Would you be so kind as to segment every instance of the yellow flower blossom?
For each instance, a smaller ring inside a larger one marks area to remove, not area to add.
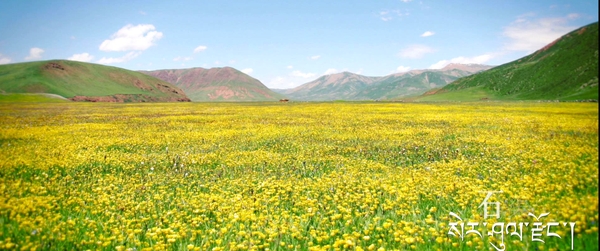
[[[266,103],[112,104],[63,103],[59,104],[0,104],[0,249],[131,250],[336,250],[446,250],[458,247],[487,249],[500,238],[466,236],[464,240],[448,235],[451,212],[457,213],[467,222],[533,222],[527,212],[549,212],[544,222],[561,222],[551,230],[563,238],[546,238],[545,249],[570,250],[570,228],[562,228],[563,223],[574,222],[576,243],[597,243],[598,220],[598,108],[595,104],[573,103],[454,103],[450,104],[370,103]],[[485,220],[480,204],[489,190],[503,190],[493,200],[501,203],[502,217]],[[529,237],[519,242],[506,235],[506,250],[522,250],[535,245]]]

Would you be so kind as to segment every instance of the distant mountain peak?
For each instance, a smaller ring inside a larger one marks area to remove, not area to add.
[[[142,73],[161,79],[179,87],[184,90],[192,101],[257,101],[278,100],[284,97],[283,96],[270,90],[262,83],[258,80],[232,67],[226,66],[207,69],[198,67],[196,68],[165,70],[147,71],[142,71]]]
[[[431,88],[444,86],[458,78],[491,68],[491,66],[473,64],[469,65],[457,64],[452,64],[443,69],[437,70],[430,69],[418,70],[413,70],[406,72],[393,74],[381,77],[369,77],[346,71],[322,76],[315,80],[304,84],[289,90],[279,91],[283,93],[294,99],[303,100],[313,100],[317,101],[343,99],[348,100],[361,100],[384,99],[410,95],[417,95]]]
[[[472,72],[476,72],[489,69],[490,68],[492,68],[492,66],[487,65],[470,63],[466,64],[456,63],[451,63],[440,69],[443,71],[453,70],[455,69]]]
[[[361,76],[359,75],[351,72],[345,71],[341,72],[339,72],[323,75],[320,77],[318,78],[322,78],[324,79],[333,77],[336,78],[341,76],[342,77],[351,77],[356,75],[357,76]]]

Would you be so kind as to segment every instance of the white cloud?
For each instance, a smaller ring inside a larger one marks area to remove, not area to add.
[[[494,54],[483,54],[478,56],[472,57],[464,57],[462,56],[458,57],[448,60],[442,60],[430,66],[429,69],[440,69],[446,66],[451,63],[470,64],[483,64],[494,58]]]
[[[531,14],[523,15],[518,18],[503,30],[503,35],[509,39],[509,42],[505,45],[505,49],[511,51],[525,51],[529,53],[542,48],[543,47],[576,28],[576,27],[567,24],[569,20],[575,19],[579,18],[579,14],[572,13],[564,17],[552,18],[542,18],[535,20],[530,20]]]
[[[147,15],[147,13],[145,12],[140,10],[139,13],[142,15]]]
[[[397,67],[397,68],[395,72],[399,73],[404,72],[406,72],[410,70],[412,68],[410,67],[404,66],[401,66]]]
[[[207,49],[207,46],[201,45],[197,47],[196,47],[193,52],[196,53],[204,51]]]
[[[441,60],[434,64],[429,67],[429,69],[440,69],[446,66],[451,63],[450,60]]]
[[[316,56],[311,56],[310,59],[315,60],[319,59],[321,56],[319,55],[314,55]]]
[[[383,11],[380,11],[379,13],[380,19],[384,21],[388,21],[392,20],[396,17],[408,16],[409,14],[409,12],[405,10],[406,11],[396,10],[387,10]]]
[[[340,72],[338,70],[334,68],[331,68],[327,70],[324,72],[324,75],[328,75]]]
[[[411,45],[404,49],[399,53],[399,56],[405,58],[410,58],[415,59],[420,58],[424,55],[428,53],[433,53],[435,50],[427,46],[423,45],[415,44],[416,45]]]
[[[79,54],[75,54],[72,56],[67,59],[69,60],[85,62],[90,62],[95,57],[87,53],[83,53]]]
[[[413,1],[411,0],[401,0],[402,2],[407,3]]]
[[[111,39],[103,41],[99,48],[101,51],[143,51],[154,45],[156,41],[163,37],[162,32],[158,32],[153,25],[149,24],[134,25],[128,24],[112,35],[111,34]]]
[[[34,60],[42,58],[42,53],[43,55],[44,50],[40,48],[34,47],[35,48],[31,48],[30,51],[29,55],[26,58],[25,56],[25,60]]]
[[[567,15],[567,18],[570,19],[576,19],[580,17],[581,16],[577,13],[571,13]]]
[[[193,59],[193,57],[183,57],[180,56],[176,57],[172,60],[175,61],[189,61]]]
[[[246,74],[250,74],[254,71],[253,70],[252,68],[247,68],[240,71]]]
[[[421,33],[421,37],[428,37],[433,35],[436,33],[429,31],[424,32],[422,35]]]
[[[313,73],[304,73],[298,70],[294,70],[296,71],[293,71],[290,75],[295,77],[308,78],[314,77],[316,75]]]
[[[287,69],[293,69],[293,67],[294,66],[291,65],[287,66]]]
[[[125,56],[117,58],[108,58],[104,57],[97,61],[97,63],[104,64],[109,64],[120,63],[128,61],[140,55],[142,53],[140,52],[130,52],[125,55]]]
[[[268,86],[270,88],[282,89],[286,89],[293,88],[297,86],[296,82],[280,76],[277,76],[269,81]]]
[[[0,55],[0,64],[7,64],[12,62],[12,61],[9,57],[3,56],[1,53]]]
[[[378,14],[380,14],[380,19],[383,21],[389,21],[393,19],[389,14],[391,12],[387,11],[382,11]]]

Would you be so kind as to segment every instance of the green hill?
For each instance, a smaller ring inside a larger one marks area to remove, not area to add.
[[[424,95],[416,100],[423,101],[462,100],[478,100],[482,99],[501,100],[598,100],[598,22],[577,29],[567,34],[530,55],[517,60],[474,75],[462,78],[448,85],[431,95]]]
[[[42,61],[4,65],[0,65],[0,93],[44,93],[55,94],[76,101],[139,102],[160,101],[189,101],[184,92],[180,89],[164,81],[140,73],[119,68],[95,64],[63,60],[53,60],[49,61]]]

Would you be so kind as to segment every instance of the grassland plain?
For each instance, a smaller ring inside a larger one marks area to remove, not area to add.
[[[31,103],[0,103],[0,249],[33,250],[441,250],[487,250],[503,241],[507,250],[571,250],[598,250],[598,108],[596,104],[572,103],[451,103],[440,104],[345,103],[187,103],[167,104]],[[462,238],[449,235],[450,224],[455,221],[449,212],[454,212],[466,222],[509,223],[529,223],[523,228],[522,239],[510,234],[487,236],[481,223],[477,228],[483,238],[473,233]],[[501,203],[501,218],[486,218],[480,205],[489,190],[503,190],[489,200]],[[527,215],[549,213],[540,219],[546,225],[556,221],[561,224],[541,231],[543,243],[532,239],[534,218]],[[571,239],[571,231],[567,222],[576,222]],[[558,234],[562,237],[549,236],[548,232]]]

